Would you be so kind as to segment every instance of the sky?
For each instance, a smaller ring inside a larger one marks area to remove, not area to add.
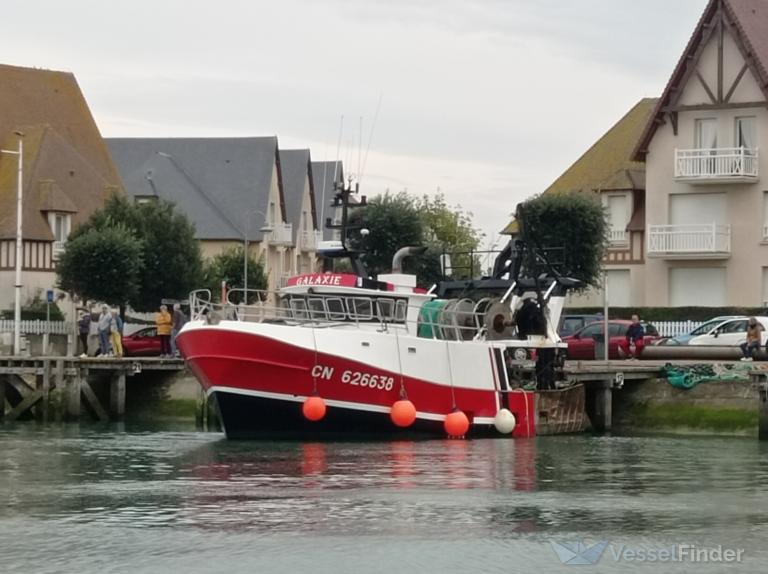
[[[443,193],[449,203],[472,213],[487,247],[496,242],[517,203],[543,190],[639,100],[661,93],[706,4],[706,0],[263,0],[132,0],[125,2],[94,0],[4,0],[0,30],[0,63],[74,72],[104,137],[245,136],[277,135],[281,148],[310,148],[313,160],[343,159],[346,172],[359,175],[362,193],[372,196],[387,190],[424,194]]]

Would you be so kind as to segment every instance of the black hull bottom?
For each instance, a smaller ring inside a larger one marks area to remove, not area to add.
[[[420,438],[447,438],[442,421],[432,421],[416,420],[412,426],[404,429],[396,426],[391,420],[388,413],[376,413],[329,406],[323,419],[316,422],[309,421],[302,415],[302,403],[218,391],[213,393],[217,402],[221,419],[227,438],[232,439],[272,438],[291,439],[338,439],[351,440],[373,438],[385,439]],[[475,425],[471,426],[467,438],[485,436],[510,437],[497,432],[492,425]]]

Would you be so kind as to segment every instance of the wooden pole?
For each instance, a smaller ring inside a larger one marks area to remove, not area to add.
[[[6,389],[7,381],[7,377],[3,375],[0,375],[0,421],[4,420],[5,415]]]
[[[764,381],[758,383],[758,394],[759,400],[758,404],[759,416],[758,422],[759,426],[758,431],[758,436],[760,440],[768,440],[768,382]]]
[[[37,411],[38,418],[44,422],[48,422],[50,414],[50,401],[51,379],[51,360],[47,359],[44,359],[42,365],[42,374],[37,377],[37,388],[41,391],[42,395],[41,401]]]
[[[53,390],[52,394],[49,398],[53,400],[54,410],[54,415],[56,422],[61,422],[65,415],[65,399],[66,395],[64,371],[64,359],[57,359],[53,375]]]
[[[123,420],[125,415],[126,385],[126,376],[124,371],[116,371],[112,376],[110,383],[110,413],[114,420]]]
[[[83,375],[83,370],[77,368],[76,375],[67,378],[65,387],[66,389],[65,398],[66,406],[66,418],[70,420],[79,419],[81,410],[81,386]]]

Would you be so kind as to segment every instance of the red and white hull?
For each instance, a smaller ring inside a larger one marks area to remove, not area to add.
[[[277,433],[304,435],[331,432],[354,438],[364,434],[424,432],[444,437],[443,421],[455,408],[463,411],[471,421],[469,435],[495,433],[494,418],[501,408],[508,408],[518,421],[512,436],[522,437],[535,435],[533,392],[508,389],[501,356],[487,342],[447,341],[415,337],[403,331],[362,330],[358,328],[297,326],[241,321],[223,321],[216,325],[194,321],[186,325],[178,337],[177,344],[192,370],[207,392],[216,396],[227,436],[234,438],[254,437]],[[417,411],[416,422],[406,430],[395,426],[389,416],[391,405],[404,395],[413,403]],[[318,422],[307,421],[302,414],[302,402],[311,395],[321,396],[328,408],[326,416]]]

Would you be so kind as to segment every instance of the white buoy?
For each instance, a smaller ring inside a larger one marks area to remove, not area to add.
[[[502,408],[497,413],[494,419],[494,426],[501,434],[507,434],[512,433],[516,425],[516,420],[514,415],[506,408]]]

